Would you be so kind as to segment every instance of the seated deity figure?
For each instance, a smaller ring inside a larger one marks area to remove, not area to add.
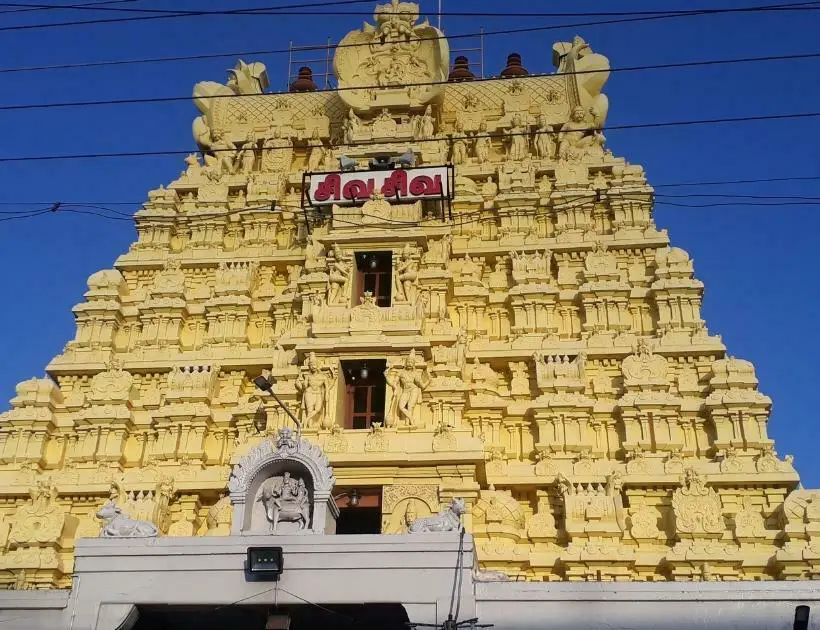
[[[294,522],[298,524],[298,529],[303,530],[308,527],[310,519],[310,510],[309,495],[306,484],[302,478],[293,478],[289,472],[284,472],[283,477],[275,478],[264,487],[258,500],[262,503],[265,509],[265,515],[271,526],[272,533],[276,533],[280,522]]]
[[[603,149],[605,138],[597,126],[597,122],[587,123],[584,109],[577,105],[572,112],[570,120],[562,125],[559,134],[558,157],[562,160],[578,159],[584,154]]]

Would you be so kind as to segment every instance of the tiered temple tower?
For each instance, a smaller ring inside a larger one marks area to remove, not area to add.
[[[68,586],[76,538],[100,535],[96,511],[112,496],[128,516],[153,522],[162,536],[221,536],[231,532],[230,465],[291,420],[252,380],[263,374],[303,425],[303,436],[326,451],[335,472],[341,529],[401,534],[415,518],[434,513],[456,496],[466,500],[465,526],[475,537],[480,568],[527,580],[750,580],[815,578],[820,556],[820,492],[801,490],[790,458],[780,459],[766,431],[770,405],[749,362],[731,357],[700,317],[703,284],[694,278],[692,260],[652,223],[652,192],[642,168],[613,155],[604,145],[609,61],[580,38],[553,46],[555,74],[531,77],[514,54],[499,78],[476,81],[463,57],[451,63],[447,40],[419,17],[416,4],[395,2],[377,7],[373,25],[346,35],[333,60],[338,89],[319,91],[305,68],[286,94],[269,94],[264,64],[239,62],[225,85],[205,81],[194,88],[194,136],[199,147],[178,179],[152,192],[136,216],[138,239],[113,267],[91,275],[84,301],[75,307],[77,334],[48,366],[49,377],[22,382],[0,424],[0,584],[43,588]]]

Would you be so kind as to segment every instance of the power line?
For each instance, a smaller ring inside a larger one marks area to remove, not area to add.
[[[328,2],[300,5],[287,5],[276,7],[267,7],[218,11],[184,11],[128,17],[35,24],[0,27],[0,31],[30,30],[63,27],[146,21],[152,20],[210,16],[245,15],[259,16],[270,15],[323,15],[318,12],[305,12],[287,13],[287,9],[305,8],[364,3],[370,4],[373,0],[336,0],[332,2]],[[672,18],[710,15],[767,12],[788,12],[818,9],[816,1],[785,4],[684,11],[647,15],[597,22],[593,22],[524,29],[517,29],[518,33],[559,28],[565,28]]]
[[[0,6],[6,6],[21,7],[12,9],[0,10],[0,14],[6,14],[23,13],[35,11],[42,11],[52,9],[58,9],[67,8],[66,6],[58,5],[30,5],[19,3],[0,3]],[[104,5],[118,4],[140,2],[144,0],[106,0],[102,1],[92,2],[72,6],[71,8],[86,8],[90,9]]]
[[[639,71],[747,63],[755,63],[792,60],[804,60],[820,58],[820,52],[812,52],[786,55],[775,55],[717,60],[706,60],[610,68],[609,73]],[[153,104],[167,102],[187,102],[193,100],[189,94],[184,96],[128,98],[101,100],[75,101],[44,103],[28,103],[9,105],[0,105],[0,111],[30,110],[75,107],[104,106],[130,104]],[[231,98],[247,98],[263,96],[280,96],[292,94],[288,91],[274,91],[261,94],[219,94],[198,96],[197,100],[205,100]],[[533,73],[526,76],[529,78],[558,77],[600,73],[602,70],[581,70],[559,73]],[[379,85],[357,85],[316,90],[315,93],[378,89],[384,87]],[[449,85],[450,81],[433,81],[402,84],[404,88]],[[56,67],[42,67],[22,69],[0,69],[0,73],[21,71],[50,70]],[[498,77],[475,78],[471,83],[479,83],[488,81],[499,80]],[[98,67],[96,64],[69,67]]]
[[[477,11],[427,11],[424,15],[448,17],[489,17],[493,18],[516,17],[599,17],[651,15],[667,14],[672,15],[689,15],[704,12],[732,12],[745,9],[732,6],[694,10],[620,11],[550,12],[499,12]],[[95,5],[110,4],[105,2],[97,3],[65,5],[23,3],[0,3],[3,6],[25,7],[32,9],[55,9],[158,14],[172,14],[176,16],[227,15],[266,15],[265,11],[275,10],[279,7],[263,7],[228,10],[194,11],[173,10],[175,9],[100,7]],[[804,2],[774,5],[753,6],[749,10],[798,10],[805,6],[812,6],[817,2]],[[346,12],[311,12],[310,15],[373,15],[373,10]],[[327,6],[346,3],[329,2],[315,6]],[[113,3],[133,1],[135,0],[114,0]]]
[[[608,126],[607,131],[614,131],[679,127],[781,120],[794,120],[820,117],[820,110],[811,112],[803,112],[718,118],[624,124]],[[192,153],[190,149],[183,150],[165,150],[75,154],[19,156],[0,157],[0,162],[54,161],[60,160],[114,158],[186,155]],[[457,140],[472,140],[483,137],[496,138],[500,135],[496,133],[450,136],[442,138],[437,137],[426,139],[413,140],[414,144],[433,142],[451,142]],[[337,148],[382,145],[382,141],[369,140],[336,145]],[[515,136],[529,136],[533,134],[529,130],[524,132],[507,132],[502,135],[507,138]],[[591,127],[584,129],[575,129],[574,132],[596,132],[601,130]],[[272,147],[267,151],[290,150],[289,147]],[[235,149],[216,149],[209,152],[233,152]]]
[[[714,186],[741,184],[751,184],[781,182],[792,181],[813,181],[820,180],[820,176],[788,176],[786,177],[760,178],[752,179],[740,179],[717,181],[702,181],[653,184],[653,188],[672,187]]]

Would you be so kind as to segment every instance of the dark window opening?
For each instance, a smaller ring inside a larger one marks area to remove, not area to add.
[[[381,487],[366,487],[364,488],[334,489],[334,493],[340,513],[336,525],[336,534],[381,534]]]
[[[392,281],[392,252],[383,252],[359,252],[355,255],[357,270],[357,293],[359,301],[368,293],[374,296],[376,304],[381,307],[389,307],[391,303]]]
[[[344,427],[350,429],[369,429],[373,423],[384,423],[385,393],[386,384],[384,374],[386,367],[386,360],[373,360],[342,361],[342,365],[345,381],[345,418]]]

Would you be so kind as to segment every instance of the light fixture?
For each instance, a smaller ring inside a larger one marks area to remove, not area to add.
[[[375,254],[371,255],[370,255],[369,259],[369,263],[368,263],[371,270],[373,270],[377,269],[378,265],[378,260]]]
[[[363,363],[361,368],[360,371],[360,376],[363,380],[368,378],[369,374],[369,372],[366,363]]]
[[[340,155],[338,159],[339,159],[340,169],[344,172],[355,171],[358,165],[357,161],[345,155]]]
[[[794,630],[808,630],[810,613],[810,607],[805,605],[800,605],[795,608],[795,613],[793,627]]]
[[[249,547],[247,550],[247,555],[246,572],[258,580],[265,581],[277,581],[283,572],[283,551],[281,547]]]
[[[357,489],[353,489],[348,493],[349,501],[349,506],[353,507],[357,507],[359,504],[361,496]]]
[[[253,381],[255,386],[262,391],[267,392],[272,392],[272,385],[268,379],[261,375],[254,378]]]

